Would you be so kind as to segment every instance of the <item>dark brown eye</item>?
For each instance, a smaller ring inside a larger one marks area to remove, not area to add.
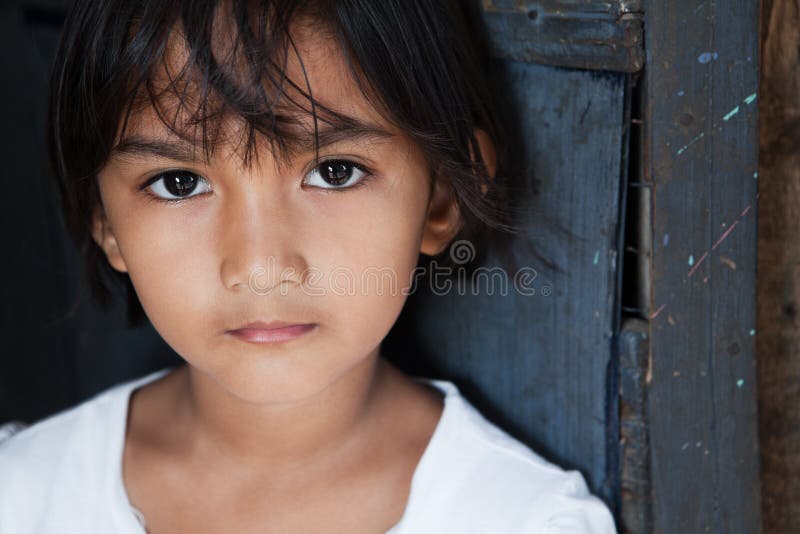
[[[330,160],[321,163],[313,169],[309,173],[306,177],[306,182],[312,185],[322,188],[346,188],[354,185],[364,178],[368,173],[364,168],[353,162],[345,160]]]
[[[195,196],[193,193],[198,189],[198,185],[207,181],[195,173],[187,170],[170,170],[155,176],[148,183],[150,189],[157,197],[167,200],[175,200]],[[206,185],[204,191],[201,187],[200,192],[205,192],[211,189]]]
[[[320,164],[320,174],[325,181],[332,185],[338,186],[347,182],[353,174],[354,167],[343,161],[331,161]]]

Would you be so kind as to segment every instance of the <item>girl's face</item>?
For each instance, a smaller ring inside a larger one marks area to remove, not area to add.
[[[196,369],[208,375],[234,395],[254,403],[296,401],[319,392],[355,366],[373,356],[399,314],[420,252],[433,254],[443,249],[457,231],[461,220],[453,197],[439,183],[431,190],[430,169],[418,146],[380,116],[361,95],[337,46],[313,33],[301,33],[295,38],[316,100],[367,125],[361,132],[325,132],[325,123],[320,121],[320,161],[329,163],[315,167],[313,144],[287,161],[276,162],[265,144],[259,147],[258,164],[244,166],[234,143],[220,146],[208,163],[162,124],[152,109],[138,115],[126,135],[131,142],[115,152],[98,177],[103,208],[95,214],[93,235],[114,268],[129,274],[145,312],[165,341]],[[287,341],[257,344],[244,341],[228,332],[255,321],[315,324],[308,333]],[[286,75],[305,87],[298,61],[290,62]],[[180,191],[175,185],[187,188],[180,202],[172,200]],[[307,128],[314,134],[310,116]]]

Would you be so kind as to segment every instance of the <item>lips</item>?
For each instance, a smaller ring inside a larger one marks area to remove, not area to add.
[[[300,323],[293,323],[282,321],[272,321],[267,323],[259,321],[253,322],[243,326],[236,330],[247,329],[252,329],[267,330],[278,329],[283,328],[289,326],[297,325]]]
[[[308,323],[304,324],[281,321],[273,321],[269,322],[255,321],[236,329],[227,331],[226,333],[242,341],[255,344],[272,343],[287,341],[300,337],[316,329],[317,325],[313,323]]]

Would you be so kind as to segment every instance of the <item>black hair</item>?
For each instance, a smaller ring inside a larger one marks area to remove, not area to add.
[[[291,116],[275,105],[278,100],[320,121],[338,125],[347,118],[313,100],[312,88],[295,84],[284,72],[289,54],[297,53],[290,29],[300,19],[327,33],[341,49],[364,96],[389,121],[407,133],[423,150],[434,178],[446,180],[458,203],[464,224],[455,239],[467,239],[479,245],[487,243],[491,232],[515,233],[508,196],[506,143],[486,74],[486,54],[477,27],[460,2],[453,0],[231,0],[227,1],[139,0],[76,0],[67,18],[52,74],[48,134],[51,162],[58,184],[67,228],[83,255],[92,294],[102,306],[112,301],[112,285],[121,284],[127,293],[129,326],[146,319],[128,275],[111,269],[101,248],[91,238],[92,213],[101,202],[96,177],[108,160],[119,134],[136,111],[151,105],[156,111],[165,94],[176,98],[185,121],[159,113],[161,120],[176,134],[198,140],[208,155],[215,149],[222,118],[236,116],[245,123],[244,160],[252,156],[257,136],[265,137],[276,152],[286,151],[291,137]],[[222,6],[234,35],[229,61],[220,61],[211,50]],[[188,54],[181,69],[163,85],[157,83],[173,39],[177,39]],[[490,177],[475,136],[477,128],[485,132],[496,148],[496,175]]]

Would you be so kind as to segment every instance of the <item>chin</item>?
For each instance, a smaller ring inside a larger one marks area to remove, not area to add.
[[[229,359],[230,364],[210,372],[216,382],[234,396],[248,403],[257,405],[274,404],[292,404],[310,400],[325,390],[358,364],[358,361],[338,366],[330,365],[334,362],[320,360],[320,353],[308,354],[299,350],[297,354],[274,356],[270,354],[254,356],[253,354],[241,355]]]

